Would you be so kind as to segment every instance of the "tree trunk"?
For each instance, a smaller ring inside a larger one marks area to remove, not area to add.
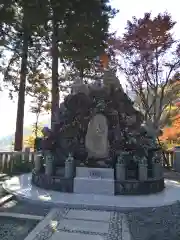
[[[21,66],[20,77],[20,81],[18,97],[18,102],[17,111],[16,124],[15,139],[14,150],[17,151],[22,151],[23,145],[23,132],[24,118],[24,114],[25,96],[25,89],[26,83],[27,67],[28,49],[28,36],[29,34],[28,29],[25,27],[25,23],[24,25],[23,42],[22,53]]]
[[[80,77],[83,84],[84,73],[84,69],[81,65],[80,70]]]
[[[158,143],[161,148],[162,155],[163,159],[163,165],[166,164],[168,169],[169,168],[170,168],[169,162],[168,159],[167,159],[163,149],[160,141],[158,137],[157,136]]]
[[[38,136],[38,128],[39,118],[39,114],[36,115],[35,129],[35,138],[39,137]]]
[[[53,27],[52,44],[52,83],[51,96],[52,100],[51,113],[51,128],[53,128],[53,124],[56,120],[56,115],[59,108],[59,87],[58,70],[58,60],[59,56],[58,51],[58,24],[55,18],[53,21]]]

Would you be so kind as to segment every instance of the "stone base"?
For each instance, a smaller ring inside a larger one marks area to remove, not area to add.
[[[92,178],[83,178],[78,177],[74,178],[74,193],[91,194],[109,195],[114,195],[114,180],[112,179]]]
[[[46,174],[42,173],[37,173],[34,169],[32,172],[32,184],[33,184],[38,187],[45,189],[53,190],[57,191],[66,192],[73,192],[73,178],[69,179],[59,176],[47,176]]]
[[[165,189],[160,193],[141,196],[109,196],[89,194],[80,194],[59,192],[50,190],[45,190],[38,188],[31,183],[31,173],[19,175],[3,182],[2,187],[11,194],[15,195],[17,199],[22,201],[26,201],[32,204],[40,204],[40,206],[45,206],[49,205],[51,207],[66,207],[82,209],[92,209],[114,211],[131,211],[138,208],[143,208],[156,207],[168,205],[171,205],[180,200],[180,185],[177,181],[165,180]]]
[[[149,179],[145,181],[130,180],[122,181],[115,181],[115,194],[118,195],[144,195],[156,193],[163,191],[165,187],[164,178],[160,178],[162,179]]]

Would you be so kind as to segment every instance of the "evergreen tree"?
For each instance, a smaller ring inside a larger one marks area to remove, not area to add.
[[[59,83],[63,78],[59,78],[59,60],[63,63],[74,68],[83,77],[84,73],[89,69],[94,60],[94,58],[104,51],[105,47],[105,41],[108,35],[109,18],[113,16],[115,12],[108,4],[108,1],[94,1],[90,4],[83,1],[47,0],[33,0],[30,2],[26,0],[9,0],[3,3],[3,11],[6,12],[6,17],[1,16],[5,23],[2,22],[3,35],[6,43],[6,48],[10,49],[12,56],[4,70],[4,79],[10,83],[13,88],[8,86],[11,96],[14,91],[18,93],[18,103],[16,125],[15,142],[14,149],[17,151],[22,150],[23,129],[25,96],[26,91],[27,79],[28,74],[35,71],[33,64],[33,59],[37,60],[35,68],[47,66],[51,68],[52,76],[52,87],[51,91],[52,99],[51,114],[53,119],[56,114],[56,110],[59,105]],[[50,53],[50,56],[47,55],[47,49]],[[50,58],[52,61],[50,65]]]

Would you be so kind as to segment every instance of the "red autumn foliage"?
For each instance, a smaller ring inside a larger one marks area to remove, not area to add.
[[[170,140],[168,141],[174,140],[178,140],[176,141],[180,140],[180,114],[177,115],[173,118],[172,125],[171,127],[167,127],[163,129],[163,133],[161,137],[160,136],[160,140],[164,142]]]

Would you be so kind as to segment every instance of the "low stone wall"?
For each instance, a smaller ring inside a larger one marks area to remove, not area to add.
[[[37,173],[34,169],[32,172],[32,183],[38,187],[45,189],[57,191],[66,192],[73,192],[73,178],[70,179],[64,178],[57,176],[49,176],[43,173]]]
[[[163,191],[164,187],[165,189],[164,178],[161,179],[149,179],[145,181],[129,180],[124,181],[120,181],[116,180],[115,183],[115,194],[118,195],[142,195],[151,194]]]

